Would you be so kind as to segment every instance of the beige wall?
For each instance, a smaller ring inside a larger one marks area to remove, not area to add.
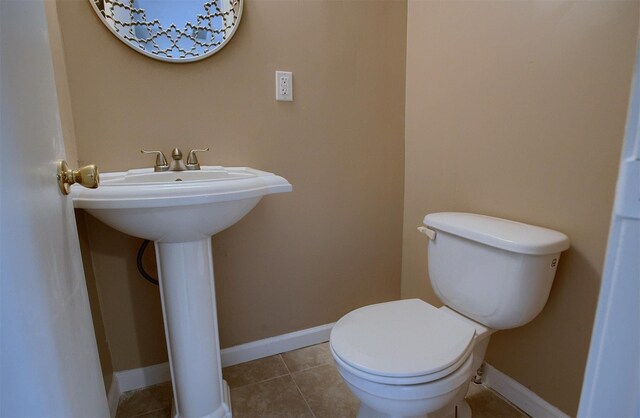
[[[154,61],[127,48],[104,27],[86,0],[57,0],[64,47],[79,160],[97,164],[103,172],[153,165],[153,158],[139,154],[140,148],[170,150],[176,145],[185,150],[210,146],[213,151],[200,157],[203,164],[244,165],[278,173],[293,183],[294,193],[266,197],[245,219],[213,239],[221,344],[229,346],[335,321],[346,312],[361,305],[398,298],[400,293],[402,213],[404,162],[404,95],[406,28],[406,3],[402,1],[247,1],[241,25],[232,41],[218,54],[201,62],[178,65]],[[120,234],[87,215],[87,231],[92,264],[114,371],[167,361],[157,289],[139,277],[134,266],[139,240]],[[274,70],[294,71],[294,103],[274,101]]]
[[[439,304],[427,281],[425,237],[415,231],[426,213],[441,211],[466,211],[503,217],[561,230],[571,238],[572,248],[563,255],[547,307],[538,318],[524,327],[494,334],[486,360],[570,415],[576,412],[600,282],[631,77],[638,20],[638,2],[502,1],[408,1],[406,104],[405,185],[402,297],[418,297]]]

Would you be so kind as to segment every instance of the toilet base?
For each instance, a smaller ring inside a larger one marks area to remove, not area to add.
[[[361,403],[357,418],[471,418],[472,414],[470,406],[465,400],[463,400],[454,405],[451,405],[429,414],[416,417],[392,417],[373,410],[367,406]]]
[[[471,418],[472,416],[472,412],[470,407],[466,400],[463,399],[463,400],[455,405],[454,410],[454,416],[457,418]]]
[[[472,412],[470,407],[464,398],[469,387],[465,386],[456,396],[456,400],[436,411],[434,411],[425,415],[413,416],[402,416],[390,415],[373,409],[367,405],[361,402],[357,417],[358,418],[472,418]]]

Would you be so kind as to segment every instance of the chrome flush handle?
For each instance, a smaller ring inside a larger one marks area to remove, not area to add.
[[[430,240],[435,240],[436,234],[437,234],[435,230],[422,226],[421,226],[416,229],[421,233],[422,233],[427,236]]]
[[[197,158],[196,153],[197,152],[204,152],[209,151],[209,147],[208,147],[204,149],[194,149],[190,151],[188,157],[186,165],[187,170],[200,170],[200,165]]]

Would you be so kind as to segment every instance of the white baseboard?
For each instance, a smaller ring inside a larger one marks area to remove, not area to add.
[[[114,373],[112,376],[111,383],[109,389],[107,393],[107,398],[109,410],[111,418],[115,418],[117,410],[119,399],[122,392],[119,387],[118,380]]]
[[[328,341],[330,333],[334,323],[323,325],[273,337],[235,346],[221,350],[221,366],[225,367],[317,344]],[[132,390],[139,389],[171,380],[169,362],[163,363],[141,368],[115,372],[109,392],[109,405],[113,416],[115,416],[115,410],[111,410],[111,398],[115,397],[115,405],[117,409],[117,401],[122,393]]]
[[[117,381],[119,386],[120,392],[124,393],[128,391],[146,387],[171,380],[170,373],[169,364],[165,362],[165,363],[158,364],[141,368],[115,372],[114,377]]]
[[[489,364],[485,362],[484,384],[529,415],[534,418],[568,418],[570,417],[515,380],[495,368]]]
[[[231,347],[221,350],[221,361],[222,367],[226,367],[245,362],[317,344],[325,342],[329,340],[330,333],[335,323],[333,323],[323,325],[277,336]]]
[[[329,336],[334,323],[331,323],[303,330],[235,346],[221,350],[221,365],[225,367],[325,342],[329,340]],[[489,364],[485,363],[484,384],[499,394],[532,417],[537,418],[569,418],[567,415],[507,375],[501,372]],[[115,372],[108,395],[109,406],[112,417],[114,417],[120,395],[128,391],[143,388],[171,380],[169,362],[146,367]]]

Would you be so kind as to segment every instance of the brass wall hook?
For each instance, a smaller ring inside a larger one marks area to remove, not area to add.
[[[99,185],[99,172],[97,166],[93,164],[82,167],[77,170],[71,170],[65,160],[61,160],[58,164],[57,177],[57,181],[60,189],[63,194],[68,195],[70,192],[70,186],[75,183],[77,183],[88,188],[97,188]]]

